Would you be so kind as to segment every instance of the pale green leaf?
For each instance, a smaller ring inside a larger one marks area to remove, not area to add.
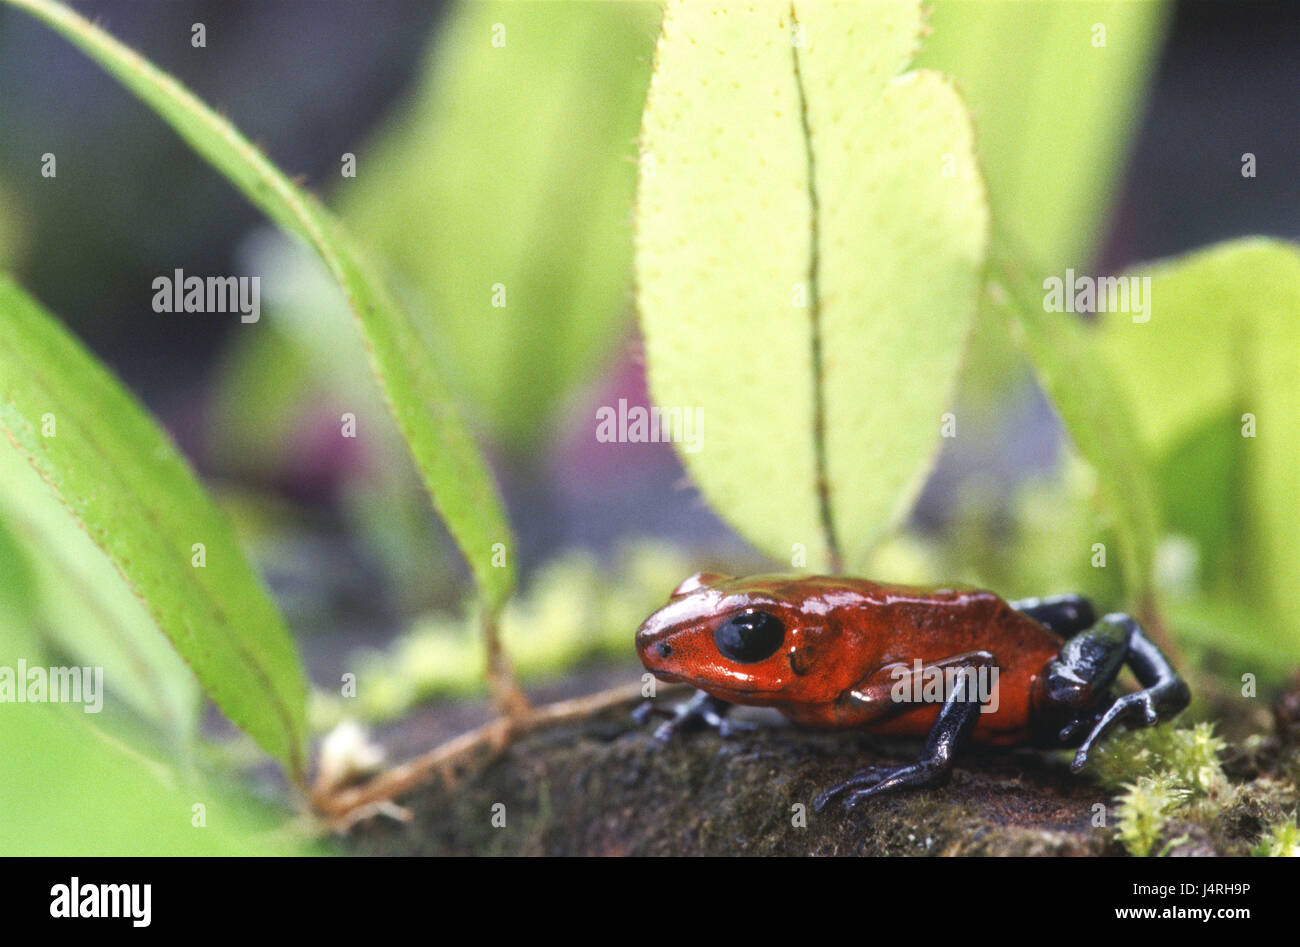
[[[987,215],[968,115],[948,80],[932,72],[906,71],[923,29],[919,3],[794,3],[759,4],[672,3],[667,7],[644,121],[637,218],[637,293],[655,404],[699,411],[699,451],[682,451],[688,469],[711,504],[757,547],[785,561],[801,543],[810,568],[861,568],[880,535],[909,509],[937,448],[975,306],[986,237]]]
[[[50,0],[5,0],[39,17],[86,53],[155,110],[191,146],[282,228],[306,240],[320,255],[343,290],[360,328],[372,369],[439,510],[490,606],[499,606],[514,584],[513,556],[507,556],[504,567],[493,567],[493,544],[512,545],[510,532],[493,480],[440,377],[427,346],[405,313],[397,306],[333,216],[310,195],[298,187],[222,118],[169,76],[67,8]]]
[[[1259,281],[1249,283],[1248,305],[1256,311],[1256,328],[1249,357],[1254,370],[1244,397],[1246,412],[1255,416],[1256,436],[1244,450],[1257,450],[1246,476],[1248,504],[1257,533],[1267,592],[1277,615],[1286,623],[1283,635],[1290,644],[1293,661],[1300,661],[1300,600],[1295,591],[1300,572],[1300,252],[1291,246],[1273,246],[1267,276],[1260,274]]]
[[[1189,599],[1172,599],[1166,608],[1170,625],[1177,630],[1180,644],[1186,644],[1200,666],[1215,668],[1222,680],[1242,683],[1242,674],[1253,674],[1262,692],[1275,687],[1280,691],[1294,674],[1299,658],[1295,640],[1280,634],[1275,618],[1270,618],[1265,603],[1236,600],[1225,597],[1206,598],[1197,596]]]
[[[301,780],[305,763],[305,681],[298,657],[281,617],[236,544],[227,521],[198,482],[181,455],[144,410],[82,346],[11,281],[0,278],[0,419],[1,449],[20,453],[128,584],[222,710]],[[205,566],[194,567],[195,544],[202,544]],[[43,429],[46,419],[56,422],[52,437]]]

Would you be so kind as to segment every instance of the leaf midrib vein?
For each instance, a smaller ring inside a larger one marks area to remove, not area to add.
[[[820,207],[816,179],[816,163],[811,131],[807,96],[803,81],[799,50],[792,33],[791,40],[793,75],[798,95],[801,127],[807,160],[808,195],[810,206],[810,245],[808,279],[808,297],[810,316],[813,401],[813,441],[817,498],[820,522],[831,572],[841,572],[842,560],[835,529],[831,503],[826,444],[826,417],[819,272],[820,268]],[[798,26],[797,14],[792,0],[790,8],[792,31]]]

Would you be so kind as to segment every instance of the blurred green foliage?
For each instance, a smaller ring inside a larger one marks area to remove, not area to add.
[[[219,361],[208,418],[206,454],[210,463],[225,475],[253,483],[289,485],[314,482],[335,490],[349,529],[382,565],[390,591],[402,611],[432,605],[442,584],[429,575],[454,576],[454,553],[428,507],[427,497],[397,429],[362,361],[354,357],[357,341],[344,298],[322,263],[302,246],[273,232],[260,232],[244,248],[253,270],[269,274],[263,288],[264,317],[258,332],[241,334]],[[336,436],[345,414],[356,418],[357,439],[349,452],[342,451]]]
[[[1099,568],[1096,543],[1114,549],[1114,532],[1109,518],[1098,501],[1096,471],[1069,449],[1054,472],[1028,478],[1017,488],[1007,509],[991,499],[997,486],[976,477],[966,481],[960,491],[950,531],[936,546],[939,551],[936,574],[996,590],[1010,599],[1070,592],[1081,594],[1113,608],[1124,600],[1122,573],[1109,559]]]
[[[595,379],[618,341],[625,337],[631,314],[631,210],[636,177],[636,143],[659,11],[657,3],[553,0],[525,3],[488,1],[456,4],[446,16],[415,89],[368,144],[358,150],[357,177],[338,184],[334,198],[349,228],[384,261],[403,304],[418,322],[441,369],[478,428],[494,438],[515,464],[534,464],[559,412],[569,404],[577,386]],[[367,403],[371,382],[343,368],[356,344],[331,325],[341,319],[335,290],[283,251],[257,256],[270,283],[286,288],[269,317],[280,337],[265,332],[241,344],[226,376],[225,404],[243,406],[248,385],[299,393],[264,402],[254,423],[213,428],[238,434],[215,444],[217,459],[237,465],[265,455],[270,466],[280,462],[277,435],[315,404],[312,388],[327,388],[332,402]],[[287,346],[298,347],[305,362],[277,357]],[[385,458],[391,441],[381,437],[376,448]]]
[[[56,30],[158,114],[178,136],[281,229],[313,249],[346,298],[357,345],[404,440],[433,504],[466,562],[488,608],[498,609],[514,586],[515,559],[498,555],[499,549],[512,547],[513,538],[495,482],[477,445],[469,433],[415,319],[397,303],[376,265],[329,210],[281,171],[227,121],[166,73],[56,0],[6,0]]]
[[[1091,334],[1080,318],[1051,311],[1042,301],[1043,271],[995,256],[989,295],[1007,317],[1007,332],[1022,349],[1072,441],[1097,474],[1097,496],[1111,519],[1117,539],[1118,564],[1124,574],[1126,603],[1141,610],[1140,618],[1148,620],[1155,552],[1160,530],[1154,483],[1128,402],[1112,396],[1118,387],[1117,371],[1099,356]]]
[[[1160,0],[1138,3],[1122,0],[1057,2],[934,0],[929,19],[930,30],[917,54],[915,66],[942,70],[955,78],[975,124],[980,164],[999,233],[1009,233],[1033,251],[1036,262],[1052,271],[1071,266],[1082,269],[1094,258],[1146,94],[1148,78],[1163,35],[1168,5]],[[964,434],[946,447],[975,467],[988,463],[1001,442],[1007,405],[1030,380],[1021,354],[1008,350],[1000,317],[982,300],[956,401]],[[1093,46],[1094,24],[1106,25],[1105,47]]]
[[[423,319],[441,367],[474,416],[513,451],[526,452],[537,445],[576,384],[593,379],[624,332],[630,309],[631,207],[636,177],[636,143],[658,16],[657,4],[553,0],[525,3],[487,1],[458,4],[443,24],[417,89],[359,156],[358,176],[337,191],[344,220],[390,264],[405,303]]]
[[[1183,607],[1231,605],[1258,616],[1245,626],[1266,625],[1265,638],[1287,664],[1300,661],[1300,602],[1294,588],[1300,569],[1300,441],[1296,434],[1300,410],[1300,249],[1281,240],[1247,239],[1218,245],[1132,273],[1150,278],[1151,321],[1138,323],[1120,313],[1105,317],[1098,334],[1099,349],[1113,366],[1121,386],[1112,396],[1129,404],[1140,427],[1144,452],[1159,484],[1165,527],[1190,542],[1197,565],[1193,597]]]
[[[659,13],[657,2],[459,2],[449,10],[414,90],[357,154],[357,177],[338,184],[333,198],[349,228],[383,260],[400,298],[425,335],[430,352],[477,428],[500,446],[503,465],[536,477],[557,420],[603,368],[630,325],[632,214],[638,132]],[[368,464],[341,477],[341,498],[355,530],[385,564],[394,594],[406,607],[430,605],[428,572],[449,567],[392,423],[377,410],[373,382],[356,368],[356,339],[337,289],[316,261],[280,240],[258,238],[247,248],[254,269],[266,275],[267,315],[259,332],[240,339],[224,359],[217,383],[209,455],[217,468],[262,478],[305,473],[317,459],[294,453],[311,421],[356,412]]]
[[[967,0],[932,0],[928,31],[914,65],[952,74],[974,118],[981,166],[995,216],[1001,225],[1033,249],[1035,259],[1051,271],[1068,266],[1087,266],[1101,237],[1164,29],[1167,3],[1124,0],[1081,0],[1077,2],[971,2]],[[1098,23],[1105,27],[1103,46],[1096,46]]]
[[[168,766],[148,756],[149,737],[126,721],[91,723],[76,705],[11,704],[0,715],[0,745],[4,752],[6,776],[0,779],[0,850],[6,856],[239,855],[291,855],[328,850],[284,829],[281,806],[253,800],[245,787]]]

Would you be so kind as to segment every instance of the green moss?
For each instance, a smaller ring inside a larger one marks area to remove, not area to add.
[[[1300,829],[1297,825],[1297,817],[1293,814],[1290,819],[1281,821],[1272,826],[1253,851],[1254,855],[1272,857],[1300,857]]]
[[[1215,735],[1213,723],[1198,723],[1189,729],[1167,725],[1127,732],[1106,741],[1093,755],[1092,773],[1102,784],[1112,789],[1131,784],[1135,778],[1143,776],[1165,776],[1171,784],[1187,791],[1188,799],[1221,798],[1230,788],[1219,757],[1227,747],[1227,742]]]
[[[1129,853],[1136,856],[1148,856],[1174,811],[1184,804],[1190,795],[1190,791],[1177,783],[1171,774],[1163,773],[1156,776],[1140,776],[1135,783],[1128,784],[1119,799],[1116,832],[1119,839]]]
[[[1172,817],[1176,815],[1188,830],[1206,826],[1217,818],[1224,807],[1236,801],[1237,791],[1225,774],[1220,758],[1229,745],[1215,734],[1212,723],[1199,723],[1187,729],[1167,725],[1120,734],[1106,742],[1094,755],[1093,774],[1106,787],[1124,790],[1118,799],[1117,837],[1129,853],[1136,855],[1149,855]],[[1190,840],[1186,830],[1181,837],[1167,843],[1164,852]]]

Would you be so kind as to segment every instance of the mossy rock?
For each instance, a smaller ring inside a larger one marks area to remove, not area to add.
[[[375,818],[352,829],[346,844],[362,854],[653,855],[1123,855],[1116,839],[1114,793],[1091,779],[1069,773],[1067,754],[975,749],[962,757],[949,784],[940,789],[881,797],[848,813],[837,807],[815,815],[809,804],[815,793],[871,763],[905,762],[917,752],[914,744],[885,742],[857,732],[811,732],[760,716],[760,727],[724,740],[712,732],[692,734],[663,747],[630,723],[623,711],[530,734],[515,741],[498,759],[463,776],[453,787],[433,782],[401,800],[413,815],[410,823]],[[1251,737],[1234,738],[1225,754],[1232,790],[1222,801],[1205,800],[1178,810],[1163,828],[1154,851],[1172,855],[1248,855],[1270,828],[1295,813],[1298,735],[1285,713],[1296,698],[1289,694],[1277,703],[1279,724]],[[1257,702],[1215,708],[1215,712],[1249,721]]]

